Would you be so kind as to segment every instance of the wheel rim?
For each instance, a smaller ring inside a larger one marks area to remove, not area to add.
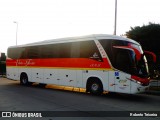
[[[99,87],[99,85],[95,83],[93,84],[92,84],[91,88],[93,91],[97,91]]]
[[[26,84],[27,83],[27,79],[25,78],[22,79],[23,84]]]

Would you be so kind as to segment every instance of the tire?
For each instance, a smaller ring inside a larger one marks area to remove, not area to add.
[[[99,95],[103,93],[103,88],[102,83],[98,80],[93,80],[93,81],[89,83],[88,90],[91,94],[98,95]]]
[[[26,74],[22,74],[20,78],[20,84],[23,85],[27,85],[25,86],[30,85],[30,82],[28,82],[28,76]]]

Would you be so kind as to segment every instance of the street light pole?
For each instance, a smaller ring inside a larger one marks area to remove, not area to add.
[[[117,0],[115,0],[115,15],[114,28],[114,35],[116,35],[117,23]]]
[[[18,35],[17,37],[18,33],[18,22],[16,21],[13,22],[17,25],[16,30],[16,46],[17,44],[17,39]]]

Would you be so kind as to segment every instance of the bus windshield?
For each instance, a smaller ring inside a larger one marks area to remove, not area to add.
[[[148,77],[149,73],[147,61],[145,56],[143,54],[141,58],[138,62],[137,60],[137,75],[141,77]]]
[[[148,66],[146,58],[143,54],[143,50],[142,52],[141,46],[138,45],[127,41],[115,40],[99,40],[99,41],[103,47],[107,54],[113,67],[116,69],[120,70],[127,73],[141,77],[147,77],[148,75]]]

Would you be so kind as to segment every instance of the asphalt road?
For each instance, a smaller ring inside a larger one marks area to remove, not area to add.
[[[160,111],[160,94],[140,94],[136,95],[116,94],[111,93],[98,96],[96,96],[83,92],[84,90],[75,89],[71,88],[63,87],[64,86],[59,87],[50,85],[48,85],[44,88],[37,85],[36,84],[28,87],[20,85],[18,81],[12,81],[5,78],[0,78],[0,111],[38,111],[36,112],[45,111],[52,111],[47,114],[57,111],[64,111],[62,112],[58,112],[58,116],[44,117],[37,119],[44,120],[100,120],[115,120],[113,119],[122,120],[156,120],[160,119],[160,117],[128,117],[122,116],[116,117],[117,114],[126,113],[123,111],[131,111],[137,113],[144,111],[152,111],[149,113],[156,111]],[[110,111],[113,116],[115,111],[115,117],[109,117],[104,115],[100,116],[96,115],[102,113],[98,111]],[[27,119],[29,118],[0,118],[0,119],[5,120],[12,119],[10,120]],[[64,112],[69,115],[68,117],[59,115],[64,115]],[[69,113],[66,111],[73,111]],[[96,112],[90,112],[94,110]],[[74,116],[70,116],[71,113]]]

